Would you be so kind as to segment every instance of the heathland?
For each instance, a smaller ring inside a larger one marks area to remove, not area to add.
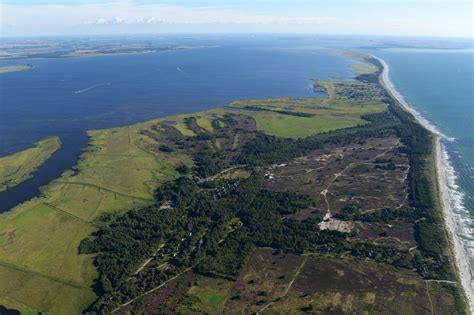
[[[59,137],[50,137],[36,143],[34,147],[15,153],[15,154],[0,158],[0,192],[8,188],[19,184],[31,177],[33,172],[52,156],[53,153],[60,148],[61,144]]]
[[[464,298],[459,288],[437,202],[432,161],[433,137],[389,96],[379,82],[382,66],[375,58],[356,56],[366,64],[357,68],[358,80],[317,82],[327,93],[327,98],[243,100],[232,103],[225,108],[158,119],[130,126],[89,132],[90,143],[74,171],[69,171],[42,189],[42,195],[0,215],[0,278],[9,280],[0,282],[0,304],[29,313],[74,314],[85,310],[95,313],[162,313],[178,311],[183,314],[208,313],[270,313],[280,310],[290,313],[382,313],[386,314],[465,313]]]

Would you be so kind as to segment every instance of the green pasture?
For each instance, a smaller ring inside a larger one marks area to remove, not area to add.
[[[15,186],[30,178],[32,173],[48,159],[49,159],[54,152],[60,148],[61,144],[59,137],[50,137],[36,143],[34,147],[21,151],[11,155],[0,158],[0,191],[6,190],[9,187]]]

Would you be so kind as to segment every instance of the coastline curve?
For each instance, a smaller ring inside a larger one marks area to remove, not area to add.
[[[455,211],[455,207],[459,207],[459,201],[462,200],[462,193],[457,192],[449,193],[457,186],[454,182],[456,177],[455,172],[450,160],[444,141],[454,141],[454,138],[447,137],[434,125],[408,104],[404,97],[397,91],[389,76],[390,69],[387,63],[382,59],[374,55],[369,55],[373,58],[379,61],[383,67],[383,71],[381,77],[382,84],[391,95],[404,109],[415,117],[419,124],[434,134],[436,138],[435,153],[437,178],[440,194],[441,207],[443,212],[445,227],[448,233],[451,245],[454,255],[455,264],[459,274],[460,282],[469,306],[470,313],[474,314],[474,281],[467,248],[458,232],[462,228],[459,223],[461,219]],[[457,194],[457,198],[453,198],[453,193]]]

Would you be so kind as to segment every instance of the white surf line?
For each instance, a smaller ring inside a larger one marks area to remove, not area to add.
[[[461,236],[457,233],[457,229],[463,227],[459,227],[459,217],[454,211],[456,204],[459,200],[456,200],[456,196],[451,196],[456,193],[454,185],[455,177],[453,177],[454,171],[450,162],[448,154],[439,136],[436,143],[436,158],[438,182],[440,187],[440,196],[441,194],[443,213],[446,227],[452,242],[456,265],[459,272],[462,287],[466,295],[470,308],[471,314],[474,314],[474,288],[473,277],[468,254],[465,249]]]
[[[369,55],[376,59],[383,65],[382,80],[384,85],[391,95],[401,104],[404,109],[413,115],[420,124],[431,132],[449,141],[453,141],[456,139],[445,135],[433,124],[427,119],[419,112],[408,104],[408,103],[395,87],[391,80],[390,81],[389,72],[390,71],[389,67],[385,61],[373,55]]]
[[[109,83],[103,83],[94,85],[84,89],[73,92],[76,94],[79,94],[93,89],[98,87],[107,85],[111,85],[110,81]]]
[[[473,278],[469,258],[464,248],[462,239],[456,232],[459,218],[455,214],[452,204],[460,200],[454,200],[450,195],[450,189],[455,189],[454,178],[454,170],[450,162],[448,154],[441,140],[451,141],[455,139],[447,137],[443,134],[432,124],[419,113],[410,106],[403,97],[396,89],[389,77],[389,67],[385,61],[373,55],[370,56],[375,58],[383,65],[382,80],[382,84],[391,95],[395,99],[410,113],[414,116],[417,121],[424,127],[436,135],[436,169],[441,197],[443,214],[445,221],[445,226],[450,238],[451,247],[454,253],[454,260],[459,273],[462,288],[465,294],[471,314],[474,314],[474,289]]]

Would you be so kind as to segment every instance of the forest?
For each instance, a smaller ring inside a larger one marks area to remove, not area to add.
[[[225,160],[218,152],[211,150],[193,150],[194,167],[190,169],[182,167],[176,180],[165,183],[156,190],[154,205],[133,210],[121,215],[108,215],[100,219],[101,228],[81,243],[79,250],[81,254],[95,254],[94,262],[99,274],[94,286],[98,298],[86,311],[107,313],[140,294],[187,270],[207,276],[235,280],[246,263],[246,258],[255,247],[270,247],[283,253],[345,255],[377,261],[404,268],[416,268],[420,275],[429,279],[454,279],[449,258],[444,252],[446,243],[440,211],[437,204],[430,162],[433,143],[432,135],[418,123],[391,98],[387,98],[389,112],[366,115],[367,124],[297,139],[275,137],[260,132],[243,146],[233,159]],[[331,144],[348,144],[375,137],[385,137],[396,134],[403,142],[402,151],[408,155],[410,166],[408,177],[409,191],[409,208],[381,209],[375,213],[363,214],[357,206],[348,204],[336,218],[366,222],[388,222],[394,219],[415,224],[417,247],[413,254],[396,248],[369,243],[349,241],[345,233],[319,229],[318,220],[312,219],[296,221],[287,216],[312,205],[311,198],[297,193],[269,191],[263,188],[263,177],[259,167],[285,162]],[[233,165],[244,165],[252,173],[249,178],[208,181],[203,180]],[[357,77],[360,82],[378,83],[381,66],[376,59],[367,59],[379,69],[375,74]],[[204,137],[196,137],[187,144],[209,140]],[[167,145],[159,148],[163,153],[172,151]]]
[[[96,285],[96,292],[100,297],[88,311],[106,313],[135,296],[148,290],[188,268],[192,268],[198,273],[209,276],[235,280],[245,263],[247,257],[255,247],[271,247],[280,251],[299,254],[318,253],[340,254],[344,253],[400,266],[408,266],[407,255],[394,248],[378,246],[366,243],[352,243],[347,241],[344,233],[329,230],[321,231],[316,220],[307,220],[300,222],[284,217],[311,205],[311,199],[296,193],[268,191],[262,188],[263,178],[260,174],[255,173],[218,198],[213,197],[212,193],[185,176],[161,186],[156,193],[156,205],[129,212],[124,216],[103,219],[109,223],[80,244],[80,252],[84,254],[96,253],[95,263],[100,275]],[[144,270],[132,282],[130,279],[143,261],[158,251],[160,252],[160,262],[167,262],[167,268],[163,270],[156,269]],[[163,208],[162,204],[168,204],[172,207]]]

